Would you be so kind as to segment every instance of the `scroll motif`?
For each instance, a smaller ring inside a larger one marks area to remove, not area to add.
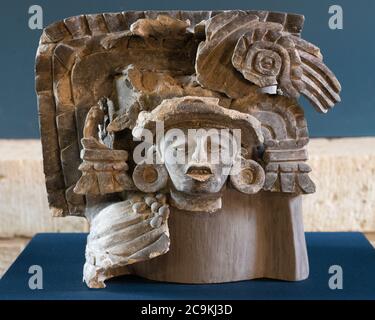
[[[303,88],[303,84],[301,81],[302,71],[300,59],[294,43],[290,35],[284,35],[281,29],[281,25],[272,28],[266,25],[262,28],[255,29],[241,37],[236,44],[232,58],[232,63],[235,68],[242,73],[245,78],[260,87],[277,86],[280,91],[280,93],[292,98],[297,98],[300,92]]]
[[[324,65],[320,51],[316,46],[284,30],[284,26],[280,23],[259,21],[259,17],[240,11],[219,14],[206,22],[206,40],[200,44],[197,54],[196,67],[199,82],[205,87],[222,92],[232,98],[240,98],[250,94],[255,91],[254,85],[263,89],[274,85],[277,90],[267,92],[284,95],[291,98],[297,98],[302,94],[307,97],[318,111],[325,112],[340,100],[339,94],[341,87],[333,73]]]

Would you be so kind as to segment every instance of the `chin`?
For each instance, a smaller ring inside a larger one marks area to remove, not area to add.
[[[175,186],[175,189],[178,191],[193,195],[212,194],[218,193],[222,188],[222,186],[218,186],[215,182],[209,181],[203,181],[189,180],[184,183],[184,184],[179,186]]]

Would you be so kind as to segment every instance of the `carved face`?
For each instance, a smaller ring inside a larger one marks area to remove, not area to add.
[[[220,191],[226,181],[232,167],[235,158],[237,154],[237,142],[233,135],[226,129],[222,130],[209,128],[195,130],[193,129],[186,130],[174,129],[168,131],[159,143],[159,149],[164,160],[165,165],[175,189],[181,192],[192,194],[212,193],[216,193]]]

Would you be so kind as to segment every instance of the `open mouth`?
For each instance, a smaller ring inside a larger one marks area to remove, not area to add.
[[[212,172],[210,168],[206,166],[190,166],[187,170],[185,174],[195,180],[203,182],[208,180],[212,175]]]

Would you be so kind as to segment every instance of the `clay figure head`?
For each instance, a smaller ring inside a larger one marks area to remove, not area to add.
[[[177,191],[193,194],[210,193],[216,193],[220,191],[225,183],[236,158],[239,156],[239,144],[232,132],[225,128],[220,129],[214,128],[201,128],[199,129],[189,128],[182,129],[174,128],[167,131],[157,143],[157,148],[160,152],[164,163],[174,187]]]
[[[232,110],[227,109],[219,105],[217,98],[191,97],[165,99],[157,108],[150,112],[143,112],[139,115],[137,124],[133,130],[133,136],[140,137],[148,129],[154,131],[156,151],[159,155],[167,171],[173,188],[177,191],[186,194],[199,196],[219,193],[230,175],[240,174],[243,155],[240,150],[247,149],[247,158],[251,160],[253,147],[262,143],[263,139],[260,124],[254,117]],[[162,134],[158,134],[162,124]]]

